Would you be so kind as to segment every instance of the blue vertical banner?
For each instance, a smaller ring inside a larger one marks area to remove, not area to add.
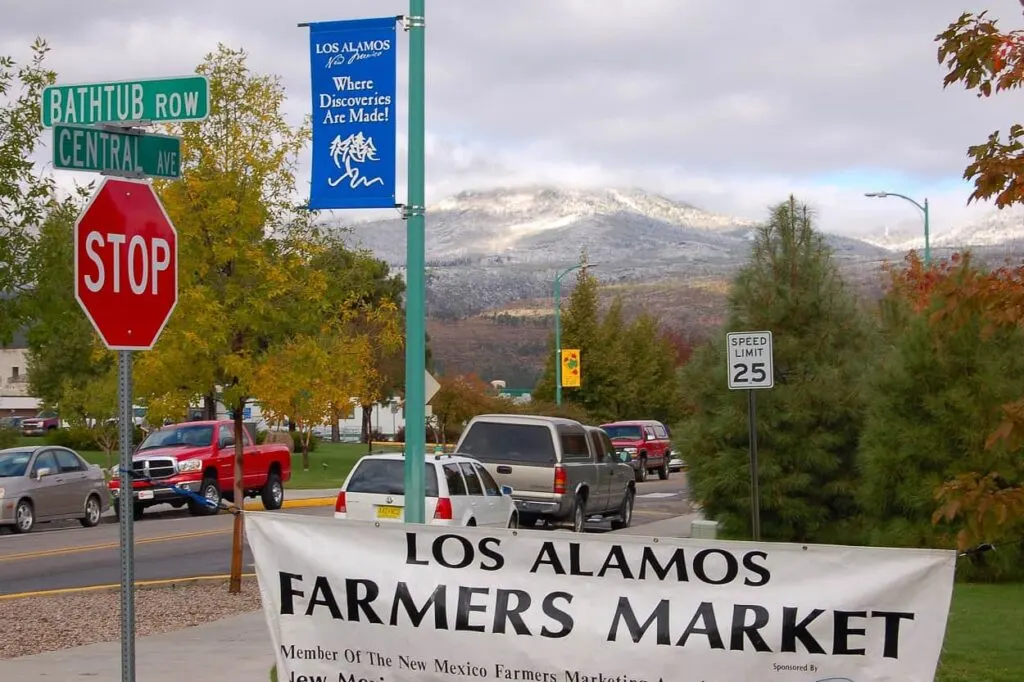
[[[310,23],[310,44],[312,105],[312,166],[310,197],[308,205],[309,210],[390,208],[395,206],[397,153],[396,130],[397,52],[396,29],[397,17]]]

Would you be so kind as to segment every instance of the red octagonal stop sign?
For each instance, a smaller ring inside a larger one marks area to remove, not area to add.
[[[114,350],[148,350],[154,345],[177,302],[177,233],[149,182],[106,177],[74,225],[75,296],[107,346]]]

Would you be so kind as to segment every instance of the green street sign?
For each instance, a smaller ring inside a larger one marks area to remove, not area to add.
[[[100,128],[57,124],[54,128],[53,163],[56,169],[96,172],[130,176],[144,176],[175,179],[180,177],[181,138],[166,135],[122,133]]]
[[[143,80],[71,85],[53,85],[43,89],[41,109],[42,125],[47,128],[60,124],[90,125],[141,122],[199,121],[208,117],[210,106],[209,82],[207,76],[194,75],[190,76]]]

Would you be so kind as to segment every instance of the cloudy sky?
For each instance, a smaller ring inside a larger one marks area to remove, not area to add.
[[[989,9],[1007,30],[1024,24],[1018,0],[738,0],[427,0],[427,59],[428,201],[434,201],[464,189],[530,183],[640,187],[719,212],[757,219],[791,191],[817,207],[824,230],[857,234],[892,229],[918,229],[921,215],[906,202],[863,198],[864,191],[887,190],[930,199],[937,234],[992,209],[966,206],[969,188],[961,179],[968,146],[1022,118],[1021,95],[1012,92],[986,101],[957,89],[943,90],[934,37],[963,11]],[[248,50],[252,69],[279,74],[289,91],[288,115],[297,122],[310,109],[308,33],[297,22],[404,14],[407,4],[390,0],[302,0],[295,2],[204,0],[1,0],[0,53],[24,57],[32,37],[42,34],[52,45],[51,65],[65,83],[188,74],[218,42]],[[406,36],[400,35],[399,88],[404,93]],[[404,182],[404,134],[400,133],[400,183]]]

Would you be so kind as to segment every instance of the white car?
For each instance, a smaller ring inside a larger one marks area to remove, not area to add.
[[[685,463],[680,452],[673,447],[670,453],[669,470],[673,472],[680,471],[685,467]]]
[[[460,526],[518,527],[518,515],[510,486],[499,486],[479,461],[470,457],[451,454],[428,454],[425,459],[425,520],[429,525]],[[338,493],[334,517],[340,519],[404,522],[404,453],[386,453],[364,456],[357,462]]]

